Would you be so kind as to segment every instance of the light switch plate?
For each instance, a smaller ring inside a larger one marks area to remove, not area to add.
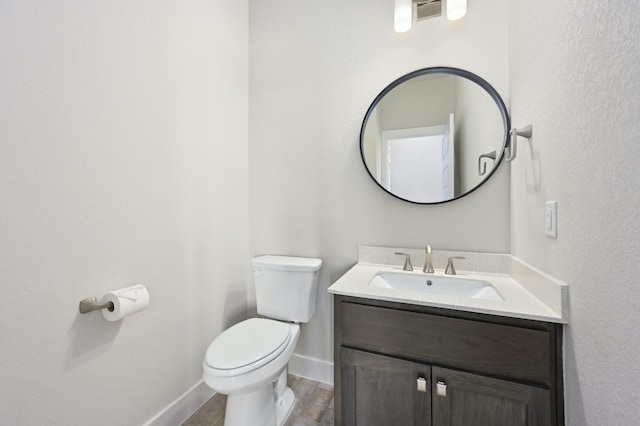
[[[557,238],[557,201],[547,201],[545,204],[545,231],[546,235],[552,238]]]

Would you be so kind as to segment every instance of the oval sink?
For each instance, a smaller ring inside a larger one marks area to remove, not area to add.
[[[388,273],[377,273],[370,282],[369,286],[374,287],[442,295],[446,295],[476,299],[495,300],[503,301],[504,300],[489,281],[452,277],[446,277],[431,275]]]

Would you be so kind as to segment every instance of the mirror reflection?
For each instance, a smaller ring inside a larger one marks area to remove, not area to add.
[[[468,194],[483,184],[493,173],[502,159],[509,129],[508,115],[501,99],[495,90],[484,80],[472,73],[454,68],[429,68],[410,73],[393,82],[374,100],[365,117],[360,134],[360,145],[363,161],[371,177],[386,191],[397,197],[410,202],[427,204],[447,202]]]

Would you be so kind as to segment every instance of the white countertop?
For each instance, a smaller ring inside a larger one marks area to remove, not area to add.
[[[559,323],[567,323],[565,304],[566,289],[556,292],[564,298],[553,305],[562,307],[554,310],[531,293],[523,283],[517,282],[511,275],[504,273],[482,272],[471,272],[458,269],[456,277],[489,281],[496,289],[504,299],[504,301],[476,299],[456,296],[432,294],[426,293],[374,287],[368,286],[371,280],[378,272],[394,272],[432,276],[447,276],[442,269],[436,269],[434,274],[424,274],[421,268],[417,268],[412,272],[404,272],[400,266],[364,262],[360,261],[328,288],[328,292],[333,294],[402,303],[435,307],[502,316]]]

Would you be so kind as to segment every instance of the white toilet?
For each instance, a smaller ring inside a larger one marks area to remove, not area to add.
[[[205,355],[203,379],[206,384],[217,392],[228,395],[225,416],[225,426],[280,426],[285,422],[293,407],[294,399],[293,391],[287,386],[287,365],[294,351],[300,332],[299,323],[308,322],[315,313],[317,280],[322,263],[322,259],[279,256],[262,256],[251,259],[256,289],[257,313],[268,318],[250,318],[231,327],[220,334],[210,345]]]

